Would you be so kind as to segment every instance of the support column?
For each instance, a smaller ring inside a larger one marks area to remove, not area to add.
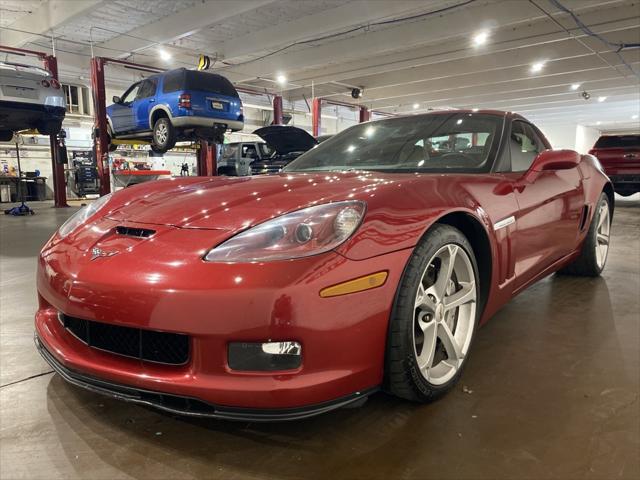
[[[98,174],[100,185],[100,196],[107,195],[110,191],[110,176],[108,160],[108,148],[109,144],[108,131],[108,126],[106,114],[106,102],[104,68],[105,64],[103,57],[95,57],[91,59],[91,84],[95,119],[94,128],[94,154],[96,159]]]
[[[314,98],[312,101],[312,133],[314,137],[319,136],[321,131],[321,121],[322,99],[320,98]]]
[[[370,120],[370,113],[366,106],[360,106],[359,111],[359,123],[361,123],[366,122]]]
[[[211,144],[204,140],[200,140],[197,156],[197,172],[198,176],[217,176],[217,144]]]
[[[56,135],[50,135],[50,144],[52,163],[52,174],[54,198],[54,207],[58,208],[67,207],[66,184],[63,160],[59,155],[58,146],[58,139]],[[57,58],[53,56],[47,55],[44,59],[44,66],[51,74],[54,79],[58,80]]]
[[[283,100],[281,95],[275,95],[273,99],[273,125],[283,125]]]

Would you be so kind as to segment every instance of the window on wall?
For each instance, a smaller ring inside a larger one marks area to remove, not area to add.
[[[89,102],[89,93],[86,87],[62,84],[62,86],[66,100],[66,109],[68,113],[84,115],[90,115]]]

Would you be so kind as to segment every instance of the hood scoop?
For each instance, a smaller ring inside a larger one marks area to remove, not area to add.
[[[137,228],[126,226],[119,225],[121,226],[116,226],[116,234],[120,235],[139,238],[148,238],[154,235],[156,232],[155,230],[143,228]]]

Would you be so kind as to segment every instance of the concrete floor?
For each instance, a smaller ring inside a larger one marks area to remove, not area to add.
[[[34,275],[36,253],[47,238],[72,211],[52,209],[49,204],[36,205],[37,215],[29,218],[10,218],[0,215],[0,339],[0,478],[223,478],[305,478],[309,479],[368,478],[542,479],[547,478],[640,478],[640,198],[617,202],[609,262],[601,279],[549,276],[514,299],[478,333],[471,360],[459,386],[442,400],[422,407],[377,393],[363,408],[337,411],[311,420],[281,424],[252,424],[180,418],[105,398],[68,385],[53,373],[34,350],[32,319],[36,306]]]

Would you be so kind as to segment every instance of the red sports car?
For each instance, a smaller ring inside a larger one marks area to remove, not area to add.
[[[101,393],[179,413],[233,419],[272,420],[301,418],[359,401],[379,388],[415,402],[432,400],[451,388],[461,377],[477,328],[506,302],[535,281],[559,269],[578,275],[599,275],[606,262],[614,200],[612,186],[595,157],[566,150],[554,151],[539,130],[517,114],[492,111],[449,111],[375,121],[353,126],[299,157],[280,174],[255,177],[184,178],[142,184],[99,199],[70,218],[41,250],[37,277],[39,308],[35,319],[37,348],[54,369],[69,382]]]

